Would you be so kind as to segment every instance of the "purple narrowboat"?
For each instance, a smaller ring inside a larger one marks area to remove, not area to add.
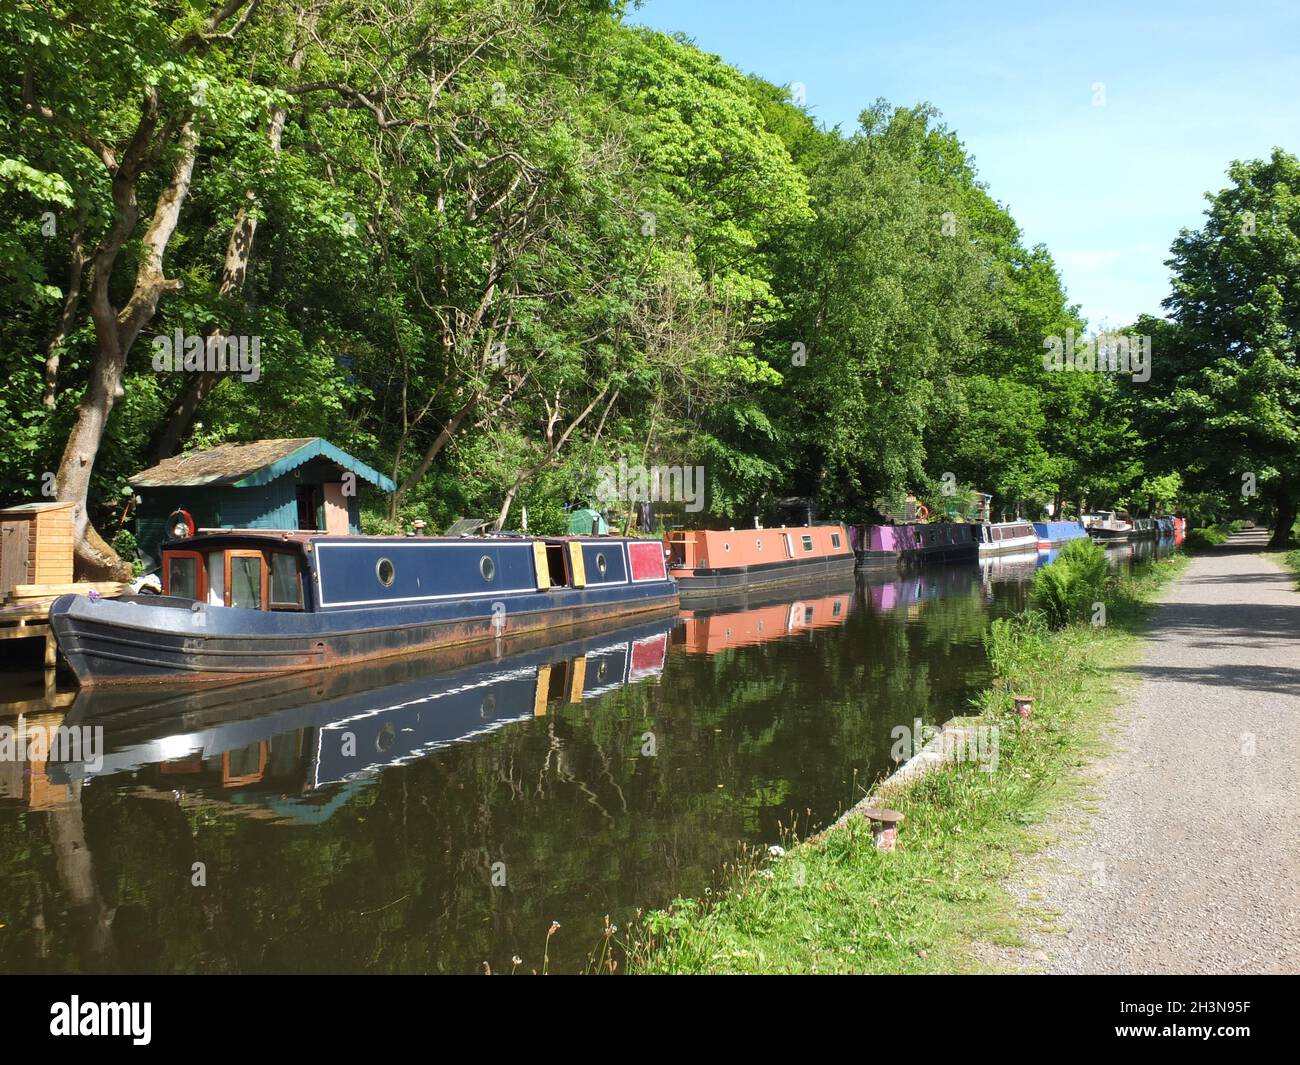
[[[860,568],[896,567],[911,564],[975,561],[978,556],[977,525],[958,522],[935,522],[898,525],[857,525],[850,527],[850,539]]]
[[[213,530],[162,544],[163,595],[108,599],[66,595],[53,602],[49,615],[60,649],[81,684],[232,680],[372,659],[674,607],[678,601],[677,585],[667,572],[661,541],[618,537],[389,537]]]

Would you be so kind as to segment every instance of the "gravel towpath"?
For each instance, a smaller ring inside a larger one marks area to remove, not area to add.
[[[1118,712],[1115,751],[1096,765],[1096,807],[1068,815],[1059,840],[1028,866],[1013,888],[1027,906],[1054,914],[1055,930],[1036,935],[1038,950],[1002,960],[1041,971],[1064,973],[1203,973],[1300,972],[1300,593],[1278,563],[1262,553],[1263,533],[1241,533],[1220,551],[1197,557],[1166,595],[1152,627],[1145,660],[1135,671],[1141,680],[1130,702]]]

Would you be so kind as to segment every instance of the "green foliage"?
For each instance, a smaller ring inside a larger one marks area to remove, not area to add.
[[[1104,602],[1109,578],[1109,569],[1104,549],[1089,539],[1077,539],[1065,543],[1054,560],[1036,572],[1031,587],[1031,603],[1054,628],[1089,619],[1096,603]]]
[[[742,72],[680,38],[623,24],[620,5],[576,0],[374,0],[361,8],[300,9],[277,1],[238,10],[200,47],[203,14],[159,0],[9,6],[0,17],[0,55],[50,115],[24,105],[20,86],[0,108],[0,203],[11,223],[0,235],[0,290],[11,313],[0,323],[0,499],[33,498],[62,456],[98,355],[84,276],[65,330],[55,330],[75,276],[73,253],[103,248],[118,208],[101,149],[120,155],[151,106],[169,130],[192,119],[200,147],[163,271],[181,285],[165,293],[132,351],[93,468],[88,511],[105,527],[125,478],[149,462],[171,422],[185,448],[272,436],[324,435],[400,482],[385,520],[446,523],[470,515],[559,529],[563,504],[590,500],[596,467],[616,460],[705,466],[708,521],[744,521],[774,496],[816,496],[825,515],[850,519],[914,492],[934,508],[938,483],[993,493],[995,512],[1034,512],[1050,500],[1173,504],[1188,497],[1215,514],[1232,496],[1228,467],[1251,470],[1275,506],[1294,466],[1294,159],[1239,164],[1204,233],[1181,237],[1175,324],[1154,325],[1158,365],[1176,376],[1160,400],[1101,375],[1046,372],[1043,339],[1085,329],[1046,248],[1026,246],[1015,222],[981,182],[964,146],[932,107],[871,104],[853,130],[826,129],[784,89]],[[153,372],[148,344],[172,331],[258,336],[263,367],[256,383],[224,377],[188,418],[175,414],[193,383],[188,375]],[[128,293],[174,148],[173,136],[139,181],[140,214],[109,279],[113,293]],[[242,221],[255,220],[242,273],[222,273]],[[1222,305],[1221,289],[1241,304],[1223,323],[1197,317],[1196,307]],[[1246,209],[1257,217],[1255,244],[1234,237],[1231,223]],[[47,353],[58,357],[53,407],[41,402]],[[1223,244],[1258,283],[1228,276]],[[1198,453],[1202,417],[1222,444]]]
[[[1300,356],[1296,355],[1300,321],[1300,158],[1276,148],[1267,159],[1233,163],[1228,170],[1231,185],[1210,196],[1202,228],[1182,231],[1172,248],[1173,291],[1166,304],[1171,322],[1142,318],[1136,329],[1151,334],[1156,373],[1148,387],[1156,392],[1134,407],[1164,471],[1178,471],[1190,492],[1210,494],[1221,509],[1232,504],[1265,505],[1275,512],[1277,543],[1286,542],[1300,501]]]

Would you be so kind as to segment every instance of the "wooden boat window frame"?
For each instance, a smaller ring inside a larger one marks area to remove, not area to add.
[[[187,558],[194,561],[197,569],[195,602],[205,602],[208,594],[207,569],[207,561],[203,553],[196,550],[182,550],[164,550],[162,567],[163,595],[171,595],[170,564],[173,559]]]
[[[292,551],[267,551],[266,556],[267,589],[266,598],[266,609],[274,611],[302,612],[305,608],[302,565],[300,557]],[[288,558],[293,562],[296,581],[297,600],[293,603],[276,602],[273,597],[274,584],[271,579],[273,567],[271,563],[274,557]]]
[[[258,559],[260,574],[260,601],[257,609],[266,610],[269,592],[268,583],[268,565],[265,552],[257,549],[237,549],[227,549],[224,553],[224,575],[225,579],[224,602],[227,607],[232,607],[232,559],[238,557],[252,557]],[[251,609],[246,606],[239,609]]]
[[[222,786],[226,788],[244,787],[262,782],[265,778],[267,766],[269,762],[269,744],[265,741],[258,741],[259,753],[259,766],[256,772],[248,774],[232,775],[231,771],[231,755],[237,752],[231,751],[222,752]]]

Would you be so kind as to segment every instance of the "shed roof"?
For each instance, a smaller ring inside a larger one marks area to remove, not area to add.
[[[0,510],[0,516],[31,514],[75,507],[75,503],[71,501],[41,501],[13,505]]]
[[[240,488],[264,485],[317,457],[326,458],[386,492],[394,491],[396,486],[393,481],[321,437],[269,439],[242,444],[226,444],[207,450],[184,453],[168,459],[129,478],[129,483],[136,488],[185,486],[226,486]]]

